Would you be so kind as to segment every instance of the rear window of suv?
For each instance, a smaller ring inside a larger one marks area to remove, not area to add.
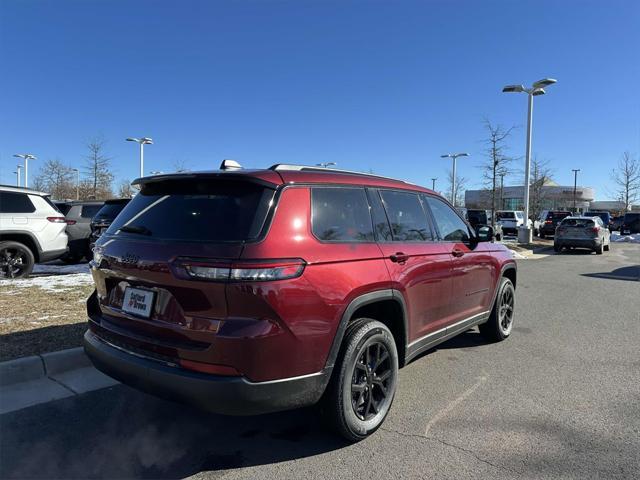
[[[238,181],[198,180],[189,179],[152,183],[144,185],[141,192],[135,196],[111,225],[106,233],[115,234],[118,230],[127,235],[143,235],[155,239],[195,242],[235,242],[253,240],[259,237],[274,197],[275,190],[254,183]]]

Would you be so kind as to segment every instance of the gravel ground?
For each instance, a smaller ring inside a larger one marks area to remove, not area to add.
[[[87,264],[69,265],[46,264],[48,265],[37,265],[31,277],[26,279],[0,281],[0,361],[70,348],[80,346],[83,333],[86,329],[86,312],[85,301],[94,288]]]

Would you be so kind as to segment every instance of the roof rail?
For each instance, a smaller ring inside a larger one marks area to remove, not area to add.
[[[290,164],[275,164],[268,168],[274,171],[296,171],[319,172],[344,173],[348,174],[379,178],[397,181],[404,183],[410,183],[403,180],[395,179],[390,177],[371,173],[362,172],[347,170],[330,168],[328,167],[313,166]]]

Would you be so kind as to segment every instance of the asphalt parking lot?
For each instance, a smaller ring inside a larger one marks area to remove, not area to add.
[[[498,344],[486,344],[473,329],[424,355],[401,370],[399,388],[391,413],[379,432],[362,442],[351,446],[324,430],[313,409],[248,418],[221,417],[150,397],[121,385],[0,416],[0,478],[225,478],[351,478],[638,478],[640,471],[640,245],[618,243],[602,256],[578,252],[519,261],[516,322],[511,339]]]

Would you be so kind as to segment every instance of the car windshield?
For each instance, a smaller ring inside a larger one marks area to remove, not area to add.
[[[155,239],[202,242],[235,242],[256,239],[261,232],[274,196],[275,190],[253,183],[240,181],[198,180],[176,180],[146,184],[109,228],[108,233],[124,232],[128,235],[142,234]]]
[[[561,224],[562,226],[577,227],[592,227],[595,225],[594,221],[590,219],[580,218],[568,218],[563,220]]]
[[[105,203],[100,209],[95,216],[97,218],[106,218],[113,219],[122,211],[126,204],[125,202],[116,202],[112,203]]]
[[[497,218],[500,219],[514,219],[515,217],[515,216],[514,212],[498,212],[497,214]]]

